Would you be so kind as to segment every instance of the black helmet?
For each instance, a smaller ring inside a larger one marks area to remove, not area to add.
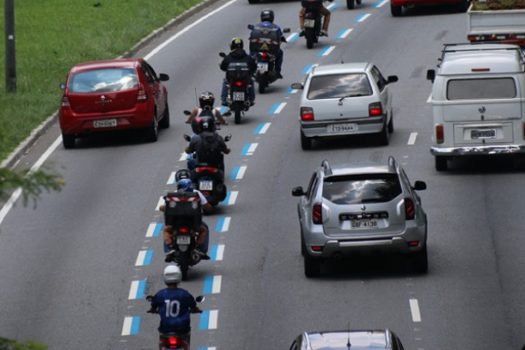
[[[208,91],[207,92],[203,92],[199,97],[199,104],[202,109],[208,108],[211,109],[213,108],[215,99],[213,93],[212,93]]]
[[[199,118],[200,120],[199,125],[200,123],[200,129],[201,131],[205,131],[214,132],[215,130],[215,122],[213,117],[204,116]]]
[[[186,169],[181,169],[177,171],[175,175],[175,182],[179,183],[178,182],[183,179],[191,179],[191,174],[190,170]]]
[[[261,22],[265,22],[265,21],[273,23],[274,19],[274,14],[273,10],[269,9],[266,9],[262,11],[260,15],[261,21]]]
[[[232,50],[239,49],[243,49],[243,41],[241,38],[237,37],[233,38],[230,45],[230,49]]]

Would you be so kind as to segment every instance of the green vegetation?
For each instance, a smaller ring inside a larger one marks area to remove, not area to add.
[[[5,66],[0,67],[0,160],[5,158],[30,132],[58,108],[61,95],[59,84],[63,82],[68,71],[72,65],[88,60],[114,58],[125,52],[142,38],[171,19],[202,0],[157,0],[153,1],[133,0],[30,0],[15,2],[15,24],[17,75],[17,93],[5,93]],[[4,63],[5,53],[4,34],[0,43],[0,62]],[[0,19],[0,28],[4,28],[3,7]]]
[[[33,172],[26,173],[22,172],[18,172],[4,168],[0,168],[0,202],[6,200],[13,190],[19,187],[22,188],[23,204],[26,205],[30,199],[35,204],[43,190],[50,191],[59,191],[62,187],[64,183],[62,177],[54,173],[44,170],[40,170]]]
[[[513,9],[525,9],[525,0],[488,0],[484,1],[474,0],[473,7],[474,10],[492,10]]]
[[[0,350],[45,350],[48,348],[47,347],[41,344],[36,343],[32,342],[21,343],[3,338],[0,338]]]

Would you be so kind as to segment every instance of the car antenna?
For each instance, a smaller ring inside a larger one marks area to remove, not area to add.
[[[351,348],[350,335],[350,323],[348,320],[348,334],[347,343],[346,345],[349,350]]]

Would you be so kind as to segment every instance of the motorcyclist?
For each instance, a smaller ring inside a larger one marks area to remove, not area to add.
[[[191,113],[187,118],[186,123],[191,123],[193,132],[196,134],[201,133],[198,129],[199,116],[212,116],[216,122],[222,125],[227,125],[227,123],[222,116],[220,110],[214,107],[215,98],[212,92],[207,91],[201,93],[199,97],[199,106],[194,108]]]
[[[163,277],[164,281],[167,287],[157,292],[150,300],[151,307],[148,313],[158,313],[160,317],[160,323],[158,330],[161,336],[170,333],[175,333],[185,339],[186,343],[183,349],[189,350],[191,329],[190,324],[190,313],[201,313],[202,311],[197,305],[195,298],[187,290],[177,287],[182,279],[182,273],[178,265],[169,265],[164,268]]]
[[[202,163],[206,163],[210,165],[218,167],[221,171],[220,176],[222,180],[224,177],[224,159],[223,154],[229,154],[231,150],[227,147],[223,138],[218,134],[214,132],[215,128],[213,120],[211,119],[202,125],[202,132],[198,135],[194,136],[191,140],[185,151],[189,154],[196,153],[198,161]]]
[[[191,179],[191,174],[186,168],[178,171],[176,175],[177,185],[177,189],[181,191],[198,193],[201,204],[201,208],[204,210],[210,210],[214,208],[208,202],[205,197],[200,191],[193,188],[193,183]],[[198,235],[196,243],[197,245],[196,250],[203,260],[208,260],[211,258],[207,255],[209,243],[209,230],[206,224],[202,222],[201,226],[196,228]],[[168,262],[173,261],[173,235],[172,237],[173,227],[169,225],[165,225],[163,229],[164,251],[166,254],[165,261]],[[165,205],[160,205],[160,211],[165,211]]]
[[[260,47],[265,45],[268,47],[268,51],[270,51],[270,48],[276,48],[275,52],[274,52],[276,60],[275,61],[275,68],[279,79],[282,79],[281,71],[284,55],[283,51],[280,47],[281,42],[286,42],[286,38],[284,37],[281,29],[278,25],[274,24],[274,12],[270,9],[266,9],[261,12],[260,16],[261,22],[255,26],[251,33],[250,40],[250,53],[254,58],[257,52],[258,51],[252,51],[253,46]],[[258,44],[258,38],[253,38],[254,31],[260,31],[269,33],[267,35],[269,39],[273,39],[269,46],[267,43]],[[255,45],[251,44],[255,42]]]
[[[323,24],[320,35],[323,36],[328,36],[328,31],[331,14],[329,10],[323,5],[323,0],[302,0],[301,3],[302,6],[299,12],[299,23],[300,31],[299,35],[304,37],[304,17],[306,8],[314,8],[318,10],[320,14],[324,17]],[[334,1],[330,0],[328,1]]]
[[[220,65],[220,70],[227,72],[231,63],[244,63],[247,65],[249,77],[249,84],[247,94],[250,105],[254,105],[255,97],[255,91],[252,77],[258,68],[254,58],[245,52],[242,38],[237,37],[232,39],[230,46],[230,53],[224,57]],[[221,104],[224,106],[228,106],[227,101],[228,94],[227,79],[224,78],[221,93]]]

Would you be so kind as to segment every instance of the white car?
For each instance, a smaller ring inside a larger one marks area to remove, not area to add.
[[[392,98],[390,93],[389,84],[397,81],[398,77],[394,75],[385,79],[378,68],[372,63],[362,62],[364,63],[348,63],[319,66],[313,68],[307,76],[304,84],[300,83],[292,83],[292,89],[303,89],[300,106],[301,145],[303,149],[310,149],[312,145],[312,140],[326,137],[355,135],[360,134],[376,134],[381,145],[389,145],[389,134],[393,132]]]

